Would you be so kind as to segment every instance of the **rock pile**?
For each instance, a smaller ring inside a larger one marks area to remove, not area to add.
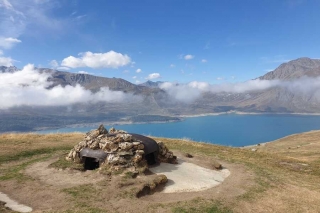
[[[168,149],[163,142],[159,141],[158,143],[157,141],[159,148],[159,153],[158,158],[159,162],[169,163],[176,164],[177,162],[177,157],[173,155],[173,152]]]
[[[103,125],[100,125],[98,129],[91,131],[85,134],[84,140],[78,143],[69,153],[66,158],[66,160],[72,161],[80,163],[83,159],[79,156],[82,149],[87,148],[94,150],[101,150],[107,154],[107,156],[103,163],[101,161],[100,169],[106,168],[111,171],[127,170],[134,173],[143,172],[148,167],[147,162],[145,158],[145,146],[140,140],[134,139],[131,135],[126,132],[122,130],[117,130],[113,128],[110,129],[109,132],[105,129]],[[157,156],[157,161],[159,162],[176,163],[177,159],[176,158],[171,151],[170,152],[163,142],[157,142],[159,148],[159,152]]]

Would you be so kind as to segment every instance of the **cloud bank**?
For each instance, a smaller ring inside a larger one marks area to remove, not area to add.
[[[50,89],[46,89],[53,83],[46,81],[51,75],[47,73],[40,73],[33,67],[35,66],[29,64],[20,71],[12,73],[0,73],[0,109],[5,109],[16,106],[60,106],[73,104],[82,102],[83,103],[89,102],[94,103],[102,101],[105,102],[120,102],[126,100],[133,100],[133,95],[127,94],[120,91],[111,91],[108,87],[101,88],[99,92],[93,94],[91,91],[87,90],[79,85],[74,86],[57,86]]]
[[[61,65],[66,67],[75,68],[83,67],[96,68],[116,68],[128,65],[131,61],[130,57],[128,55],[124,55],[120,53],[114,52],[116,51],[111,51],[104,53],[93,53],[89,51],[88,52],[82,53],[79,54],[80,57],[78,57],[70,56],[62,60],[62,61]]]
[[[314,93],[316,94],[320,93],[320,77],[314,78],[307,77],[303,77],[298,79],[290,81],[270,80],[261,80],[257,79],[244,82],[234,83],[229,83],[217,84],[213,85],[206,82],[202,82],[194,81],[186,84],[182,84],[166,82],[160,85],[160,88],[166,91],[170,96],[176,100],[183,102],[188,103],[192,102],[201,97],[204,92],[217,93],[225,92],[228,93],[247,93],[260,91],[276,87],[286,89],[295,94],[309,95]],[[319,99],[320,101],[320,94]]]

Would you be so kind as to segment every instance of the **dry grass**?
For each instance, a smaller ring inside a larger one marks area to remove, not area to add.
[[[50,134],[44,135],[29,133],[31,134],[4,134],[0,135],[0,163],[19,159],[36,155],[54,152],[58,150],[66,150],[70,149],[78,142],[83,139],[83,134],[79,133],[61,134]]]
[[[320,131],[312,131],[304,133],[288,136],[267,144],[258,147],[258,151],[270,153],[275,153],[308,163],[312,162],[319,161],[320,157]]]
[[[189,200],[184,202],[152,203],[131,197],[130,189],[123,183],[122,192],[114,197],[107,192],[103,191],[103,187],[111,187],[107,180],[104,185],[100,183],[89,187],[87,185],[56,191],[58,189],[50,189],[60,196],[64,196],[68,205],[63,208],[53,210],[60,211],[73,212],[75,205],[78,212],[105,212],[108,207],[103,205],[106,201],[112,211],[117,212],[124,210],[122,206],[129,203],[136,209],[128,209],[128,211],[143,211],[142,206],[148,206],[148,212],[232,212],[320,212],[320,163],[320,139],[320,130],[306,133],[290,136],[265,145],[256,146],[257,151],[251,151],[252,147],[245,149],[228,147],[175,139],[155,138],[162,141],[171,149],[201,157],[209,162],[220,161],[235,165],[243,166],[247,168],[248,173],[254,173],[254,184],[247,186],[243,186],[241,195],[227,196],[217,199],[212,196]],[[76,133],[70,134],[51,134],[47,135],[27,134],[8,134],[0,135],[0,179],[4,181],[0,184],[0,191],[8,189],[9,183],[24,188],[30,185],[37,186],[38,182],[20,174],[29,165],[48,158],[53,155],[64,153],[82,140],[84,134]],[[97,195],[100,199],[94,199]],[[232,190],[228,193],[233,194]],[[85,193],[81,192],[86,189]]]

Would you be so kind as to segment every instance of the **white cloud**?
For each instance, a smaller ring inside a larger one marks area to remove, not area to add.
[[[74,68],[82,67],[99,68],[116,68],[130,64],[131,60],[129,56],[118,53],[114,51],[108,51],[110,52],[102,53],[94,53],[90,52],[80,53],[80,57],[79,58],[72,56],[70,56],[64,59],[63,60],[61,64],[63,66]]]
[[[64,14],[57,16],[54,10],[64,8],[64,6],[70,7],[74,7],[70,1],[37,0],[0,0],[0,35],[4,37],[9,37],[16,38],[26,33],[29,35],[38,36],[50,36],[55,37],[70,33],[75,31],[78,26],[85,22],[85,19],[82,18],[78,19],[73,16],[65,15]]]
[[[136,70],[136,73],[139,73],[143,71],[139,68],[139,69]]]
[[[131,77],[134,79],[135,79],[138,77],[136,76]]]
[[[11,49],[15,44],[20,43],[21,43],[21,40],[14,38],[10,37],[4,38],[6,37],[0,37],[0,47],[4,48],[5,49]]]
[[[13,64],[14,60],[12,58],[8,57],[0,57],[0,66],[5,66],[10,67],[8,66],[13,66]]]
[[[185,55],[184,58],[186,60],[190,60],[194,58],[196,56],[192,55],[188,54],[189,55]]]
[[[201,61],[202,63],[206,63],[208,61],[206,59],[202,59]]]
[[[2,5],[8,9],[12,9],[12,6],[8,0],[2,0],[2,4],[1,2],[0,5],[1,7]]]
[[[170,64],[170,68],[174,68],[176,66],[174,64]]]
[[[142,83],[138,80],[136,80],[135,83],[137,84]]]
[[[128,70],[124,70],[123,73],[129,73],[131,71]]]
[[[59,66],[59,63],[55,60],[51,60],[49,63],[49,65],[53,68],[55,68]]]
[[[0,52],[0,56],[3,55],[3,51],[1,49]]]
[[[78,71],[79,74],[90,74],[88,72],[84,71]]]
[[[118,102],[130,100],[134,101],[137,97],[130,94],[126,94],[120,91],[112,91],[105,87],[101,88],[97,93],[93,93],[89,90],[85,89],[79,85],[74,86],[56,86],[50,89],[45,89],[53,83],[46,80],[52,76],[48,73],[41,73],[35,70],[34,66],[29,64],[20,71],[12,73],[0,73],[0,99],[5,101],[0,101],[0,109],[5,109],[16,106],[21,106],[25,105],[32,106],[56,106],[73,104],[81,102],[83,103],[98,102],[100,101],[105,102]]]
[[[175,100],[182,102],[189,103],[195,100],[201,96],[202,91],[198,89],[196,83],[182,84],[173,83],[169,82],[165,82],[165,83],[159,85],[160,88],[164,90]]]
[[[158,73],[152,73],[151,75],[150,73],[146,79],[148,80],[157,79],[161,77],[162,76]]]
[[[71,69],[68,67],[63,66],[59,66],[59,63],[55,60],[53,60],[49,62],[49,66],[50,65],[52,69],[54,69],[62,71],[67,71]]]
[[[224,78],[222,77],[217,77],[216,80],[224,80]]]

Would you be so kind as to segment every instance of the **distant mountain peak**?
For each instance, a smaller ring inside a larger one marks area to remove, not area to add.
[[[0,73],[12,73],[18,71],[18,68],[14,66],[10,66],[8,67],[4,66],[0,66]]]
[[[313,59],[306,57],[302,57],[282,64],[277,68],[273,71],[269,72],[263,76],[259,77],[259,79],[264,80],[274,80],[276,79],[281,80],[288,80],[302,77],[303,76],[320,76],[320,59]]]
[[[138,85],[143,86],[144,86],[152,88],[158,88],[160,84],[165,83],[161,81],[152,82],[154,81],[149,80],[141,84]]]

